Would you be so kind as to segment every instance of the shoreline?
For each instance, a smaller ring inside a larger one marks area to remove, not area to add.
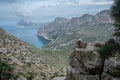
[[[41,34],[36,34],[36,36],[41,37],[42,37],[46,40],[51,41],[54,39],[50,39],[43,33]]]

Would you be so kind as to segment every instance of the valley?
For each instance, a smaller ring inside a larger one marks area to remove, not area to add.
[[[28,78],[32,76],[33,78],[33,80],[51,80],[55,77],[63,77],[66,75],[66,71],[69,61],[69,57],[73,50],[76,45],[77,40],[80,39],[81,39],[86,42],[86,43],[95,41],[96,42],[101,41],[99,42],[104,42],[112,37],[113,29],[113,21],[111,17],[110,16],[110,11],[108,10],[104,10],[95,15],[92,15],[86,14],[80,17],[75,17],[70,19],[64,18],[59,17],[55,18],[55,20],[51,22],[42,24],[38,30],[38,33],[36,29],[37,39],[39,36],[46,37],[52,41],[48,42],[47,42],[45,46],[43,46],[44,44],[43,43],[41,48],[34,47],[40,43],[39,41],[32,41],[37,43],[35,44],[29,44],[29,40],[31,41],[32,38],[35,38],[33,37],[30,38],[24,37],[28,40],[24,42],[24,39],[22,42],[21,36],[19,39],[13,36],[16,34],[17,34],[17,30],[14,35],[13,33],[12,35],[8,32],[2,29],[0,29],[1,34],[0,35],[0,51],[1,59],[5,60],[7,57],[8,62],[15,65],[15,71],[14,69],[15,74],[18,74],[20,79],[24,78],[24,79]],[[21,33],[29,35],[33,35],[32,33],[30,34],[25,33],[21,32]],[[22,31],[20,27],[19,29],[18,27],[18,32],[19,32],[20,29]],[[5,50],[7,52],[4,52],[4,48]],[[21,28],[23,29],[25,29],[26,28]],[[43,41],[45,40],[44,38]]]

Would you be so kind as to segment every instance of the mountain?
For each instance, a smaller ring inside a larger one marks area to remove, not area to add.
[[[40,24],[27,20],[23,19],[25,20],[21,20],[17,23],[17,27],[22,28],[37,28],[42,24]]]
[[[80,17],[75,17],[71,19],[67,19],[62,17],[58,17],[52,22],[47,23],[41,26],[41,27],[38,31],[38,35],[46,37],[52,41],[46,46],[40,49],[35,48],[27,43],[20,40],[15,37],[2,29],[0,29],[0,58],[4,60],[6,60],[10,63],[15,66],[14,73],[17,74],[20,79],[24,79],[28,78],[33,77],[33,80],[50,80],[55,77],[61,78],[61,77],[65,75],[65,69],[68,64],[67,65],[68,59],[68,58],[74,47],[72,46],[75,46],[76,40],[80,38],[86,42],[99,41],[105,41],[110,38],[113,32],[113,21],[111,17],[110,16],[110,11],[108,10],[104,10],[95,15],[92,15],[86,14]]]
[[[70,54],[75,46],[75,44],[78,39],[82,39],[86,43],[95,41],[98,42],[98,41],[102,42],[106,41],[112,37],[113,31],[113,24],[114,20],[110,17],[110,11],[108,10],[104,10],[94,15],[86,14],[80,17],[74,17],[70,19],[62,18],[59,17],[51,22],[45,24],[40,27],[38,31],[38,35],[41,36],[46,37],[44,38],[49,39],[51,40],[49,44],[42,49],[42,50],[47,53],[44,54],[50,55],[48,56],[54,55],[53,58],[56,57],[57,57],[57,62],[59,58],[60,64],[64,63],[63,62],[68,65],[67,63],[70,61],[68,61]],[[58,76],[58,80],[59,79],[61,76]]]
[[[9,33],[4,30],[0,28],[0,59],[5,60],[3,61],[8,61],[10,64],[14,66],[14,74],[18,76],[16,77],[21,80],[29,80],[29,78],[32,78],[32,80],[50,80],[54,77],[57,76],[64,75],[64,69],[62,64],[63,64],[65,63],[58,60],[60,59],[55,55],[51,54],[50,51],[35,48],[27,43],[20,40],[15,37]],[[58,61],[56,61],[57,59]]]
[[[43,36],[48,36],[46,37],[52,40],[50,44],[48,45],[53,45],[57,47],[64,46],[74,45],[71,43],[75,43],[75,39],[76,40],[80,38],[87,42],[98,41],[104,41],[110,38],[111,38],[111,36],[113,32],[113,22],[114,22],[112,18],[110,16],[110,11],[108,10],[104,10],[100,12],[95,15],[85,14],[83,16],[79,17],[73,17],[72,19],[60,18],[61,17],[56,18],[53,22],[43,25],[38,31],[38,35]],[[42,35],[43,34],[45,35]]]

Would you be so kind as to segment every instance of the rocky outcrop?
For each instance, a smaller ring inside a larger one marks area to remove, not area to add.
[[[108,10],[104,10],[95,15],[95,17],[94,21],[99,22],[109,23],[113,23],[113,20],[110,15],[112,13]]]
[[[83,16],[79,17],[74,17],[70,19],[62,18],[64,17],[58,17],[54,19],[56,20],[53,20],[53,21],[42,25],[39,29],[37,34],[41,36],[43,36],[43,34],[49,38],[47,39],[51,39],[51,43],[50,43],[51,45],[60,44],[66,46],[71,46],[71,43],[75,43],[76,42],[75,40],[80,38],[84,40],[85,40],[85,42],[99,41],[105,41],[111,38],[112,33],[113,29],[113,20],[110,16],[110,11],[108,10],[104,10],[95,15],[85,14]],[[56,48],[61,46],[56,45],[55,48]],[[73,45],[72,46],[73,48]]]
[[[90,43],[89,45],[88,43],[86,47],[78,47],[81,46],[80,44],[76,47],[70,57],[70,67],[71,65],[70,69],[68,69],[66,80],[100,80],[99,77],[100,75],[99,74],[101,73],[102,65],[102,61],[100,57],[100,56],[96,50],[100,47],[96,47],[95,44],[94,42],[94,44]],[[82,42],[81,43],[82,45]]]
[[[54,23],[62,24],[63,23],[69,22],[69,19],[62,17],[57,17],[54,19]]]
[[[118,53],[114,55],[113,56],[108,58],[108,59],[105,60],[104,70],[102,76],[102,80],[120,80],[120,54]]]
[[[118,53],[114,55],[111,57],[110,57],[104,61],[102,59],[97,50],[99,50],[102,45],[102,43],[95,42],[93,43],[85,43],[88,45],[85,47],[81,47],[83,43],[82,41],[78,41],[77,44],[76,48],[73,51],[70,57],[70,66],[67,70],[67,72],[66,79],[64,80],[120,80],[120,55]],[[79,42],[79,46],[78,44]],[[80,44],[81,42],[81,46]]]
[[[81,24],[84,25],[85,24],[89,24],[87,23],[92,24],[101,24],[105,23],[108,24],[106,23],[110,24],[113,23],[113,20],[110,16],[110,11],[108,10],[104,10],[100,12],[95,15],[85,14],[80,17],[73,17],[72,19],[68,19],[63,17],[58,17],[53,20],[53,21],[42,25],[42,27],[40,27],[39,31],[38,29],[38,34],[41,34],[44,30],[44,33],[49,34],[51,31],[51,33],[57,31],[55,32],[60,31],[61,31],[61,30],[66,32],[69,31],[74,30],[76,28],[77,29],[81,27],[82,27]]]

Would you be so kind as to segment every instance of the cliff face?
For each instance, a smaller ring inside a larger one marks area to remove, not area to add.
[[[70,57],[70,61],[69,61],[70,66],[67,71],[67,75],[65,80],[120,80],[120,55],[118,54],[112,55],[114,56],[110,57],[103,62],[102,58],[101,57],[97,51],[102,45],[101,43],[91,43],[85,44],[88,46],[84,47],[80,47],[82,43],[82,41],[79,45],[78,43],[77,46],[73,51]]]
[[[103,41],[107,40],[111,37],[113,30],[113,20],[110,16],[110,11],[108,10],[104,10],[95,15],[85,14],[83,16],[79,17],[74,17],[71,19],[61,18],[59,17],[57,18],[52,22],[45,24],[38,30],[38,34],[40,35],[44,34],[44,36],[46,36],[50,39],[54,41],[51,41],[52,45],[57,44],[65,45],[65,46],[69,45],[70,47],[71,43],[75,43],[77,41],[74,41],[80,38],[87,42],[98,41]],[[56,47],[58,47],[57,45]]]

